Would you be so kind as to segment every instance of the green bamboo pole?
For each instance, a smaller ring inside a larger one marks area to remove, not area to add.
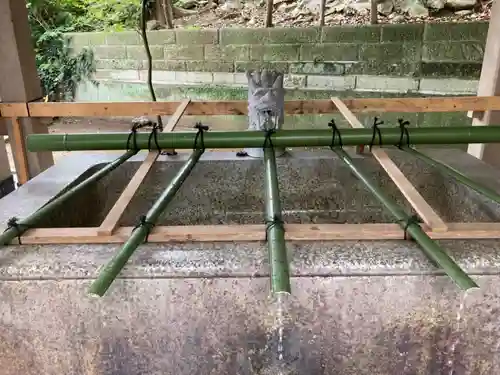
[[[73,134],[32,134],[27,137],[28,151],[54,151],[103,150],[118,150],[127,149],[128,133]],[[439,127],[409,128],[408,130],[412,144],[455,144],[478,143],[493,143],[500,142],[500,127],[496,126],[480,127]],[[296,130],[278,130],[271,136],[274,147],[322,147],[331,145],[332,133],[329,129],[300,129]],[[204,135],[204,143],[207,148],[260,148],[264,143],[266,135],[261,131],[233,131],[231,132],[211,132]],[[196,136],[195,132],[171,132],[158,134],[158,145],[164,149],[191,149]],[[346,128],[340,130],[343,146],[353,146],[371,143],[373,129]],[[401,134],[401,129],[392,127],[380,128],[383,145],[395,145],[399,143]],[[148,149],[149,134],[143,133],[137,133],[137,146],[141,149]],[[337,136],[335,145],[339,145]]]
[[[448,175],[479,193],[492,200],[500,204],[500,194],[493,190],[474,181],[457,170],[450,166],[442,162],[436,160],[410,147],[404,147],[401,149],[421,160],[434,167],[444,174]]]
[[[280,199],[275,152],[273,147],[265,147],[264,152],[265,178],[265,195],[266,197],[265,208],[267,228],[267,240],[271,273],[271,288],[273,293],[291,292],[289,268],[286,246]]]
[[[83,181],[69,189],[69,190],[57,196],[43,206],[30,216],[18,222],[18,226],[16,227],[9,228],[4,232],[0,234],[0,246],[8,245],[13,239],[23,234],[27,230],[34,227],[42,220],[51,214],[69,199],[79,192],[101,179],[138,152],[130,150],[125,153]]]
[[[418,223],[410,221],[412,220],[397,203],[392,200],[359,169],[354,164],[352,160],[344,150],[337,148],[331,148],[337,155],[364,184],[394,217],[400,226],[408,232],[411,236],[420,246],[426,255],[444,270],[447,275],[461,288],[465,290],[479,286],[455,263],[453,259],[449,257],[443,249],[424,232]]]
[[[176,175],[146,215],[144,219],[144,224],[137,227],[132,233],[127,241],[104,268],[90,287],[90,293],[103,296],[137,248],[145,241],[150,231],[173,198],[193,169],[199,160],[204,150],[197,149],[193,151],[190,157]]]

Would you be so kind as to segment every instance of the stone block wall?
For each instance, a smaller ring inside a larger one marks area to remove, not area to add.
[[[240,87],[246,85],[245,70],[265,67],[274,68],[286,73],[286,87],[306,90],[360,91],[432,94],[468,94],[475,93],[479,76],[488,26],[487,22],[459,23],[349,26],[300,28],[242,29],[234,28],[194,30],[184,29],[151,31],[148,35],[153,59],[153,82],[157,84]],[[147,75],[146,56],[140,35],[134,31],[107,33],[78,33],[68,34],[76,51],[87,46],[95,50],[98,71],[96,76],[97,80],[136,83],[145,82]]]

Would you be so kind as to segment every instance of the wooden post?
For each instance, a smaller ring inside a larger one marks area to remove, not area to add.
[[[273,16],[273,0],[267,0],[267,10],[265,27],[273,27],[273,20],[272,22]]]
[[[493,2],[485,50],[481,75],[477,95],[480,96],[500,95],[500,1],[497,0]],[[470,144],[468,148],[468,153],[494,166],[500,166],[500,144]],[[500,125],[500,111],[487,111],[485,112],[473,112],[473,126]]]
[[[320,9],[320,27],[326,26],[325,25],[325,24],[326,0],[321,0]]]
[[[378,7],[377,9],[378,4],[378,0],[371,0],[370,17],[371,24],[377,24],[378,22]]]
[[[0,0],[0,57],[0,95],[2,103],[25,102],[37,101],[43,96],[35,62],[35,54],[32,43],[27,11],[25,1],[13,0]],[[29,179],[53,165],[52,152],[27,153],[27,159]],[[19,121],[24,136],[35,133],[48,133],[48,128],[36,118],[24,118]],[[22,145],[12,142],[13,155],[23,154],[26,150],[19,150]],[[20,172],[23,168],[23,161],[15,158],[16,170]],[[14,128],[10,126],[9,133],[11,141],[15,139]]]

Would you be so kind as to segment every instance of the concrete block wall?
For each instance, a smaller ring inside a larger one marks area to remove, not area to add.
[[[488,26],[488,22],[462,23],[347,26],[299,28],[244,29],[234,28],[194,30],[182,29],[152,31],[148,34],[153,60],[153,82],[159,84],[221,86],[246,86],[245,70],[265,67],[274,68],[286,73],[286,87],[313,90],[357,91],[436,94],[468,94],[475,93],[479,76]],[[146,54],[139,34],[134,31],[106,33],[78,33],[68,34],[76,51],[87,46],[95,51],[98,71],[96,76],[97,80],[127,82],[145,82],[147,75]]]

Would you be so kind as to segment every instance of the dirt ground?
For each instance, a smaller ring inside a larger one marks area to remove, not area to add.
[[[187,0],[186,4],[194,7],[188,10],[196,14],[180,18],[175,20],[175,27],[182,28],[194,27],[199,28],[246,27],[263,27],[266,16],[266,7],[264,1],[245,2],[240,9],[225,9],[223,5],[210,10],[206,8],[206,0]],[[447,10],[432,13],[427,17],[412,17],[394,12],[387,15],[379,14],[378,23],[456,22],[464,22],[488,20],[490,16],[492,0],[482,0],[479,7],[475,11],[469,10],[455,12]],[[317,26],[319,22],[319,11],[310,10],[305,7],[297,6],[297,2],[293,0],[274,0],[273,23],[275,27],[304,27]],[[346,25],[369,24],[370,18],[368,11],[358,13],[336,12],[334,7],[329,7],[330,3],[328,1],[325,20],[326,26],[339,25]],[[201,7],[205,9],[196,13],[196,7]]]

